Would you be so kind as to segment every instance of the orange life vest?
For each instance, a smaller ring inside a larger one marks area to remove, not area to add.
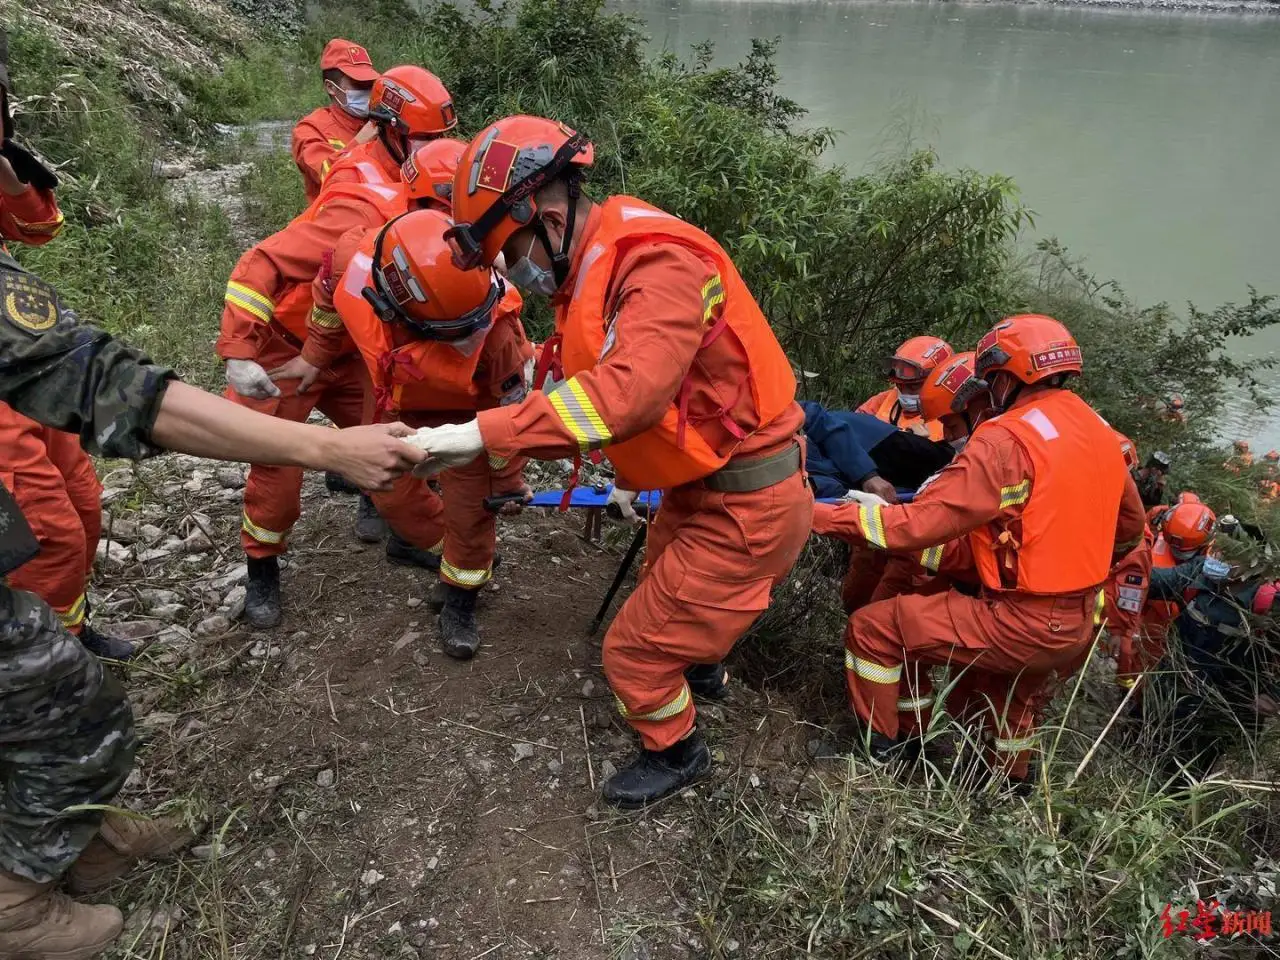
[[[1111,566],[1117,524],[1127,471],[1113,432],[1089,405],[1068,390],[1056,390],[979,425],[979,432],[995,422],[1007,429],[1026,452],[1033,466],[1028,488],[1020,485],[1002,491],[1002,500],[1009,505],[1025,502],[1018,537],[1000,521],[975,530],[971,535],[977,568],[984,587],[992,591],[1012,590],[1041,595],[1070,594],[1098,586],[1106,580]],[[1009,582],[1010,560],[1016,561],[1016,580]]]
[[[394,323],[381,320],[363,297],[362,290],[371,284],[372,257],[376,236],[373,232],[354,256],[334,294],[334,307],[342,319],[344,327],[359,351],[371,375],[378,414],[402,411],[459,411],[480,409],[483,384],[477,383],[478,366],[484,353],[483,346],[468,356],[444,342],[415,338],[397,346]],[[504,323],[517,322],[523,302],[514,287],[508,285],[506,292],[495,308],[492,331]]]
[[[398,178],[389,174],[378,159],[378,151],[385,153],[385,149],[379,140],[375,139],[351,146],[336,156],[325,176],[325,184],[330,185],[332,176],[338,171],[354,171],[360,182],[366,184],[393,185],[399,183]],[[321,197],[325,191],[322,186]]]
[[[931,440],[940,441],[944,439],[944,430],[940,420],[923,421],[918,415],[907,413],[901,409],[895,388],[880,393],[881,402],[873,414],[876,418],[904,430],[909,430],[918,423],[924,423],[928,431],[928,435]]]
[[[408,208],[407,192],[401,184],[371,184],[343,182],[324,185],[316,200],[294,219],[293,223],[314,221],[326,205],[341,197],[355,198],[377,208],[379,217],[385,222],[406,212]],[[273,317],[300,342],[305,342],[307,335],[307,321],[313,306],[311,282],[294,284],[282,296],[276,306]]]
[[[1179,614],[1179,606],[1175,601],[1151,597],[1148,600],[1143,612],[1143,623],[1148,635],[1157,638],[1163,638],[1167,633],[1169,627]],[[1152,569],[1168,569],[1177,566],[1178,562],[1162,534],[1157,536],[1155,543],[1152,548]]]
[[[715,291],[704,292],[707,328],[700,349],[710,346],[718,337],[728,334],[739,341],[748,362],[747,382],[758,418],[758,430],[785,412],[794,401],[796,384],[790,363],[756,302],[726,252],[707,233],[643,201],[627,196],[614,196],[603,204],[599,227],[579,266],[571,300],[557,309],[556,325],[560,368],[566,378],[596,366],[605,351],[608,319],[612,316],[615,274],[623,255],[636,247],[656,243],[675,243],[687,248],[717,270],[724,302],[717,304]],[[669,489],[704,478],[725,465],[749,431],[728,416],[733,403],[719,411],[718,420],[736,441],[727,450],[715,450],[689,420],[687,404],[691,381],[688,377],[660,423],[639,435],[606,448],[606,454],[625,476],[645,489]]]

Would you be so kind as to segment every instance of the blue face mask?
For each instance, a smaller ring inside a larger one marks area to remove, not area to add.
[[[529,256],[537,239],[536,235],[531,240],[529,251],[507,270],[507,276],[515,286],[525,292],[542,294],[549,297],[555,294],[558,286],[553,271],[538,265]]]
[[[351,115],[359,119],[366,119],[369,115],[371,90],[359,89],[345,90],[343,99],[339,101],[342,108]]]

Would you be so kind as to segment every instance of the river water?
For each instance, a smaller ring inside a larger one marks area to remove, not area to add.
[[[614,0],[613,7],[643,20],[655,46],[687,57],[691,43],[711,39],[720,64],[743,59],[753,37],[780,37],[781,91],[809,109],[808,122],[842,131],[830,158],[857,173],[910,140],[935,146],[945,164],[1014,176],[1037,221],[1025,240],[1055,235],[1101,277],[1114,277],[1137,301],[1208,306],[1247,298],[1247,284],[1280,295],[1280,16],[1144,12],[1097,8],[844,0]],[[1259,415],[1242,402],[1224,432],[1252,437],[1265,448],[1280,445],[1280,412]],[[1280,350],[1280,329],[1239,348],[1243,356]]]

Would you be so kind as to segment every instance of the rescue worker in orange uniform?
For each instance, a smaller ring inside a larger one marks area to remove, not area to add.
[[[869,413],[904,430],[912,430],[936,440],[942,440],[942,427],[935,421],[928,421],[920,415],[920,391],[926,376],[954,354],[954,349],[943,339],[930,336],[917,336],[906,340],[884,364],[891,388],[874,395],[857,408],[858,412]]]
[[[1104,585],[1103,621],[1109,641],[1109,649],[1119,658],[1130,656],[1134,645],[1141,643],[1142,613],[1147,601],[1155,537],[1149,525],[1145,525],[1140,540],[1118,559]],[[1123,454],[1131,476],[1136,472],[1141,463],[1136,444],[1126,436],[1117,432]]]
[[[479,456],[555,458],[603,449],[618,473],[612,500],[631,513],[635,490],[662,489],[665,497],[651,528],[644,576],[611,625],[604,642],[604,669],[622,713],[644,742],[637,757],[603,784],[603,796],[612,804],[634,808],[673,794],[710,769],[710,752],[695,725],[694,693],[719,695],[726,679],[720,661],[767,606],[774,587],[789,572],[807,537],[813,500],[803,476],[799,432],[803,422],[790,363],[728,255],[708,234],[638,199],[618,195],[598,204],[582,194],[581,179],[594,156],[587,137],[551,120],[516,115],[499,121],[477,134],[462,159],[452,193],[457,226],[450,233],[461,266],[487,268],[503,253],[511,280],[524,290],[550,296],[556,309],[556,335],[542,356],[559,381],[550,393],[535,391],[518,404],[481,411],[476,420],[419,433],[429,464],[462,465]]]
[[[295,127],[292,134],[292,156],[303,178],[307,202],[314,202],[334,159],[357,139],[369,116],[371,88],[379,76],[366,49],[346,39],[334,38],[324,47],[320,63],[325,91],[331,102],[309,113]]]
[[[316,384],[307,379],[314,372],[301,357],[312,309],[311,284],[323,270],[340,238],[351,229],[376,229],[410,208],[398,165],[360,180],[362,161],[351,176],[330,175],[317,201],[286,227],[243,254],[228,282],[217,352],[227,363],[228,397],[262,412],[302,422],[317,407],[341,427],[363,422],[368,381],[362,362],[354,354],[327,370]],[[299,516],[302,472],[296,468],[252,467],[245,490],[241,541],[250,562],[245,617],[254,628],[270,628],[281,621],[278,556],[285,552],[288,532]],[[439,107],[439,80],[419,67],[395,67],[373,84],[371,116],[383,138],[396,143],[431,139],[445,121],[446,112]],[[357,517],[357,535],[372,543],[382,538],[382,524],[369,497],[362,497]],[[388,557],[406,562],[420,562],[408,543],[394,536],[387,539]],[[316,318],[320,324],[338,322],[331,314]],[[385,152],[379,140],[362,145]]]
[[[1224,463],[1224,467],[1230,471],[1238,474],[1243,470],[1253,467],[1254,459],[1249,442],[1242,439],[1233,440],[1233,452],[1231,457]]]
[[[317,311],[334,310],[342,326],[312,334],[303,354],[323,370],[353,342],[370,372],[376,402],[375,419],[400,418],[418,428],[472,419],[476,411],[520,402],[526,394],[533,353],[520,322],[521,298],[490,271],[462,271],[453,265],[445,233],[453,222],[436,210],[414,212],[366,235],[348,234],[338,246],[332,280],[317,279],[314,295]],[[492,578],[496,541],[495,515],[484,507],[485,498],[526,492],[523,457],[500,459],[491,455],[442,473],[443,502],[421,478],[403,477],[390,492],[373,496],[380,512],[417,549],[433,559],[439,571],[438,601],[442,650],[451,657],[470,660],[480,645],[474,614],[478,590]],[[444,142],[439,140],[417,151],[421,166],[421,155]],[[433,178],[423,174],[416,182],[427,188]]]
[[[1092,640],[1116,542],[1134,542],[1142,533],[1142,507],[1112,430],[1083,400],[1063,387],[1067,379],[1082,372],[1081,350],[1064,326],[1048,316],[1020,315],[1001,322],[978,342],[976,372],[988,382],[995,416],[981,423],[960,455],[909,504],[888,506],[869,501],[816,508],[814,530],[891,550],[927,550],[967,536],[982,591],[975,598],[954,590],[931,596],[905,595],[867,607],[852,616],[845,636],[847,677],[853,708],[868,730],[871,755],[887,760],[899,751],[901,726],[898,706],[904,663],[925,666],[953,663],[1004,678],[1007,695],[997,699],[995,750],[1003,768],[1016,778],[1026,777],[1037,696],[1055,671],[1077,662]]]
[[[1151,547],[1151,568],[1168,569],[1206,554],[1213,542],[1217,521],[1215,513],[1196,498],[1192,500],[1181,500],[1188,494],[1181,494],[1179,503],[1168,509],[1163,516]],[[1142,611],[1141,629],[1117,651],[1117,682],[1126,687],[1133,686],[1145,670],[1156,666],[1164,654],[1169,629],[1181,610],[1175,601],[1148,597]]]

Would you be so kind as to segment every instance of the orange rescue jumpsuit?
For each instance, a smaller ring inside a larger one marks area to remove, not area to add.
[[[471,420],[477,410],[519,402],[525,395],[524,366],[534,353],[520,322],[521,298],[512,287],[495,307],[493,324],[475,358],[465,358],[446,343],[424,341],[402,324],[381,322],[359,293],[368,282],[374,235],[352,230],[341,240],[335,253],[333,276],[317,276],[312,292],[315,306],[302,356],[321,370],[329,369],[356,346],[373,382],[376,420],[398,419],[416,428]],[[424,480],[405,474],[388,492],[371,494],[379,513],[400,536],[421,549],[442,553],[440,579],[467,588],[476,588],[491,579],[496,540],[496,517],[482,505],[485,497],[522,491],[524,457],[502,458],[479,456],[473,463],[442,472],[443,501]],[[450,378],[431,374],[448,366],[461,374]]]
[[[302,176],[308,202],[315,200],[334,160],[351,143],[366,121],[353,116],[334,103],[313,111],[300,120],[292,132],[292,156]]]
[[[709,236],[634,199],[618,196],[593,209],[582,229],[569,276],[555,298],[566,380],[550,393],[534,392],[519,404],[480,412],[477,420],[490,455],[555,458],[603,448],[614,460],[620,486],[631,489],[668,485],[654,480],[701,445],[737,463],[790,451],[797,443],[804,415],[794,400],[794,379],[778,412],[761,424],[748,372],[767,358],[792,377],[780,348],[727,256]],[[813,499],[800,468],[788,478],[752,492],[717,492],[700,479],[671,485],[649,532],[645,567],[639,584],[614,619],[604,641],[604,669],[622,713],[650,750],[664,750],[690,734],[696,715],[683,673],[690,664],[720,661],[768,605],[773,587],[788,574],[806,539]],[[754,319],[756,353],[750,356],[737,336],[709,336],[731,317]],[[672,455],[637,462],[633,454],[658,438],[680,436],[679,422],[687,424],[686,445],[670,448]],[[600,344],[570,351],[570,334]],[[628,230],[649,231],[639,243]]]
[[[855,412],[870,414],[903,430],[910,430],[922,423],[927,428],[930,439],[937,441],[944,439],[944,430],[939,420],[925,421],[918,415],[904,412],[899,404],[896,389],[891,388],[874,395],[860,405]]]
[[[866,607],[852,616],[845,636],[847,677],[853,709],[876,731],[894,740],[903,731],[898,701],[927,698],[926,679],[904,676],[903,665],[976,664],[983,673],[1003,678],[1003,697],[992,697],[997,731],[995,746],[1014,776],[1025,776],[1038,694],[1055,672],[1078,664],[1101,613],[1100,585],[1106,579],[1115,538],[1131,542],[1141,530],[1142,507],[1107,428],[1080,399],[1065,391],[1028,391],[1004,416],[984,422],[959,456],[926,487],[913,504],[887,507],[817,506],[813,529],[890,550],[936,552],[940,560],[955,539],[966,535],[983,583],[982,596],[970,597],[954,591],[930,596],[904,595]],[[1092,585],[1060,590],[1027,590],[1024,577],[1050,584],[1092,581]],[[1024,537],[1023,522],[1033,508],[1036,548],[1029,553],[1018,544]],[[1094,473],[1082,488],[1072,480],[1080,462],[1095,462]],[[1029,433],[1040,429],[1048,417],[1043,443]],[[1096,453],[1114,449],[1114,458]],[[1037,477],[1036,460],[1045,465]]]
[[[325,180],[325,184],[352,183],[395,184],[401,182],[401,165],[395,161],[380,139],[375,138],[364,143],[352,146],[333,160]]]
[[[1132,686],[1143,672],[1156,666],[1164,655],[1168,633],[1181,608],[1174,600],[1148,598],[1144,592],[1140,620],[1128,638],[1128,642],[1117,649],[1117,681],[1126,686]],[[1162,534],[1155,534],[1153,541],[1148,543],[1147,558],[1148,587],[1151,568],[1167,569],[1176,566],[1178,562]]]
[[[345,183],[341,186],[327,184],[316,202],[288,226],[247,251],[238,262],[228,283],[217,353],[224,359],[251,359],[269,372],[300,355],[310,322],[312,285],[341,237],[352,228],[373,229],[408,207],[402,188]],[[349,356],[328,368],[306,393],[298,394],[296,381],[278,383],[282,395],[261,400],[242,397],[228,386],[226,396],[234,402],[267,414],[304,423],[314,408],[320,410],[342,428],[364,422],[369,384],[359,357]],[[300,495],[303,471],[296,467],[262,466],[252,465],[245,488],[241,541],[247,555],[258,559],[281,554],[286,550],[286,537],[301,513]]]

